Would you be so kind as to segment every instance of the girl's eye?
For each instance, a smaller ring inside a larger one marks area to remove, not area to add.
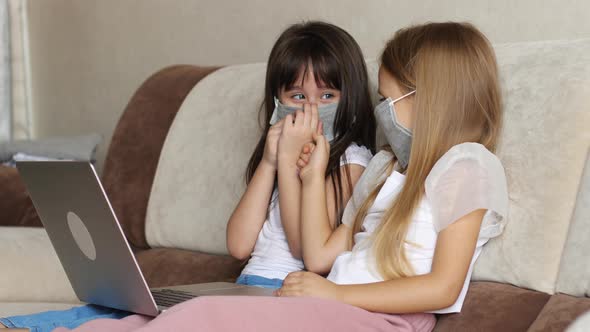
[[[303,94],[299,93],[300,94],[295,94],[291,97],[292,99],[301,100],[305,99],[305,96]]]
[[[321,99],[330,99],[335,97],[334,94],[330,93],[326,93],[322,95]]]

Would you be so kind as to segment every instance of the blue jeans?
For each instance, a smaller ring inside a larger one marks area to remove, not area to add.
[[[283,283],[283,279],[271,279],[255,275],[241,274],[236,281],[236,284],[255,286],[266,288],[275,289],[281,288]]]
[[[68,310],[58,311],[49,311],[30,315],[16,316],[4,318],[0,318],[0,323],[9,328],[29,328],[31,332],[49,332],[58,327],[64,327],[72,329],[77,327],[88,321],[101,318],[120,319],[132,314],[128,312],[96,305],[86,305],[75,307]]]

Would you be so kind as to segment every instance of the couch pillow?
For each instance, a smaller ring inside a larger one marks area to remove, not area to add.
[[[4,269],[0,275],[0,302],[56,302],[79,303],[65,272],[45,230],[41,228],[13,227],[2,227],[0,234],[0,265]]]
[[[590,152],[589,150],[582,179],[580,183],[575,209],[570,226],[569,231],[561,262],[556,292],[563,293],[575,296],[585,296],[590,297],[590,258],[588,257],[590,253]]]
[[[590,330],[590,310],[585,313],[577,318],[573,323],[569,325],[566,331],[567,332],[586,332]]]
[[[552,294],[555,290],[560,262],[576,200],[576,196],[590,140],[590,39],[574,41],[557,41],[503,44],[495,47],[499,64],[505,109],[504,126],[498,154],[506,170],[509,187],[510,209],[504,234],[486,245],[475,266],[473,279],[503,282]]]
[[[151,247],[179,248],[219,254],[227,254],[225,237],[226,223],[245,188],[244,176],[247,163],[261,132],[257,121],[263,95],[265,64],[254,64],[225,67],[209,75],[199,82],[188,95],[179,110],[170,129],[161,152],[147,208],[146,223],[146,238]]]

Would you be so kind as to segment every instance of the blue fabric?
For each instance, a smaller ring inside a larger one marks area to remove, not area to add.
[[[0,323],[9,328],[29,328],[31,332],[49,332],[58,327],[64,327],[73,329],[91,320],[102,318],[121,319],[131,314],[130,312],[94,305],[85,305],[61,311],[50,311],[28,315],[0,318]],[[255,275],[241,274],[235,283],[239,284],[274,289],[282,288],[283,280],[279,279],[270,279]]]
[[[255,275],[243,274],[238,277],[236,281],[237,284],[262,287],[264,288],[277,289],[282,287],[283,281],[282,279],[271,279]]]
[[[88,321],[95,319],[104,318],[120,319],[132,314],[125,311],[94,305],[85,305],[61,311],[49,311],[30,315],[16,316],[4,318],[0,318],[0,323],[9,328],[29,328],[31,332],[49,332],[58,327],[64,327],[72,329],[77,327]]]

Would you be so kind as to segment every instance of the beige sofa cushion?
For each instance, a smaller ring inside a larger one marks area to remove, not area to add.
[[[265,64],[224,67],[201,80],[187,97],[178,112],[163,146],[147,209],[146,224],[146,238],[151,247],[172,247],[221,254],[226,253],[225,236],[226,223],[245,188],[244,174],[246,165],[260,134],[257,118],[263,96]]]
[[[505,107],[504,129],[499,154],[507,172],[510,198],[510,208],[507,226],[503,235],[486,245],[474,269],[473,279],[503,282],[548,293],[554,293],[562,253],[565,243],[586,156],[590,143],[590,40],[506,44],[497,46],[496,51],[500,66]]]
[[[575,210],[570,226],[567,241],[561,261],[561,265],[556,292],[564,293],[575,296],[585,296],[590,297],[590,194],[590,152],[589,150],[582,179],[580,183],[578,195]]]
[[[568,326],[566,332],[585,332],[590,331],[590,311],[589,311],[577,318],[572,324]]]
[[[79,303],[59,260],[50,242],[46,232],[43,228],[3,227],[0,230],[0,265],[3,269],[0,275],[0,302],[52,302]]]

